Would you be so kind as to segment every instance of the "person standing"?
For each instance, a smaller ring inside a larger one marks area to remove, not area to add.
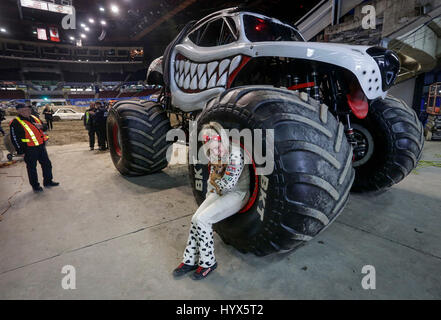
[[[96,129],[98,134],[98,138],[99,150],[102,151],[106,150],[106,136],[107,138],[106,129],[107,110],[106,108],[100,101],[96,102],[96,113],[95,117],[96,125]]]
[[[107,120],[110,109],[110,104],[108,104],[108,105],[104,107],[104,121],[102,129],[104,137],[105,145],[105,149],[108,149],[107,129]]]
[[[5,135],[5,133],[1,125],[1,122],[6,119],[5,116],[5,112],[4,110],[0,108],[0,131],[4,137]]]
[[[96,128],[95,122],[96,110],[95,103],[91,102],[89,107],[86,111],[83,118],[85,128],[88,130],[89,140],[90,150],[94,150],[95,142],[95,133],[99,138]]]
[[[43,183],[44,187],[51,187],[58,186],[59,183],[53,181],[51,161],[49,159],[45,144],[49,137],[43,133],[41,120],[31,114],[31,108],[22,104],[17,104],[16,108],[18,115],[10,124],[11,140],[16,150],[18,155],[24,155],[24,160],[26,164],[29,181],[35,193],[36,192],[40,192],[44,189],[39,185],[37,170],[37,160],[40,164],[43,172]]]
[[[40,115],[38,111],[38,108],[37,103],[35,100],[33,103],[32,101],[31,108],[31,115],[35,116],[36,117],[40,120]]]
[[[47,105],[43,111],[44,116],[47,123],[48,130],[52,130],[53,128],[53,113],[54,113],[51,106]]]

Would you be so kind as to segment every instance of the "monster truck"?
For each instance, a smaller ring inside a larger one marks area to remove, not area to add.
[[[259,165],[253,161],[250,165],[250,200],[240,212],[216,224],[214,228],[223,240],[240,251],[263,255],[291,250],[311,239],[324,229],[342,212],[351,190],[360,192],[377,191],[389,187],[405,178],[416,165],[421,155],[424,141],[422,126],[413,110],[402,101],[387,95],[401,67],[396,53],[384,48],[325,43],[306,42],[295,28],[276,19],[234,8],[213,13],[198,21],[188,23],[166,49],[163,56],[153,61],[148,69],[147,78],[150,83],[163,86],[158,102],[123,101],[114,105],[109,114],[107,126],[111,156],[116,168],[124,175],[136,176],[157,172],[167,166],[166,153],[172,141],[167,141],[166,136],[172,125],[188,131],[189,120],[197,120],[198,131],[204,124],[215,122],[226,129],[274,129],[274,169],[269,175],[255,175]],[[204,199],[207,187],[208,164],[197,163],[188,165],[194,195],[199,205]],[[264,136],[259,141],[252,141],[265,146],[266,140]]]

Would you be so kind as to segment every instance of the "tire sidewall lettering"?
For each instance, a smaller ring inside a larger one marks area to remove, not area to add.
[[[269,186],[269,180],[267,176],[261,175],[259,181],[260,179],[260,190],[258,198],[258,204],[256,210],[257,212],[260,216],[260,220],[263,221],[264,217],[265,207],[266,209],[267,198],[267,194]]]
[[[200,167],[195,165],[193,168],[194,168],[195,182],[195,189],[198,191],[203,192],[203,185],[204,187],[203,178],[203,168]]]

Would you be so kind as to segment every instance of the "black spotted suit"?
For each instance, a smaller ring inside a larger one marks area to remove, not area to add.
[[[214,188],[209,182],[206,198],[192,217],[190,231],[187,244],[183,257],[183,263],[190,265],[197,265],[206,268],[210,267],[216,263],[214,252],[214,245],[212,224],[216,223],[238,212],[247,202],[249,198],[249,170],[247,165],[245,165],[243,153],[240,147],[233,145],[228,160],[228,164],[224,176],[216,181],[222,192],[221,196],[214,192]]]

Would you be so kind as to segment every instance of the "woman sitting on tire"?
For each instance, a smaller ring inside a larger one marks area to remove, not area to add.
[[[205,278],[218,266],[214,254],[214,245],[212,225],[238,212],[247,202],[249,198],[249,171],[248,167],[245,163],[244,155],[239,145],[235,144],[230,144],[228,138],[221,139],[221,128],[219,124],[212,122],[202,128],[202,134],[204,141],[204,146],[211,163],[218,163],[219,159],[225,166],[225,171],[222,176],[215,180],[216,187],[211,184],[209,179],[206,197],[203,202],[192,217],[189,236],[186,248],[184,252],[182,263],[172,272],[175,277],[180,277],[191,271],[196,270],[191,277],[195,280],[199,280]],[[213,164],[210,168],[210,176],[214,174]]]

